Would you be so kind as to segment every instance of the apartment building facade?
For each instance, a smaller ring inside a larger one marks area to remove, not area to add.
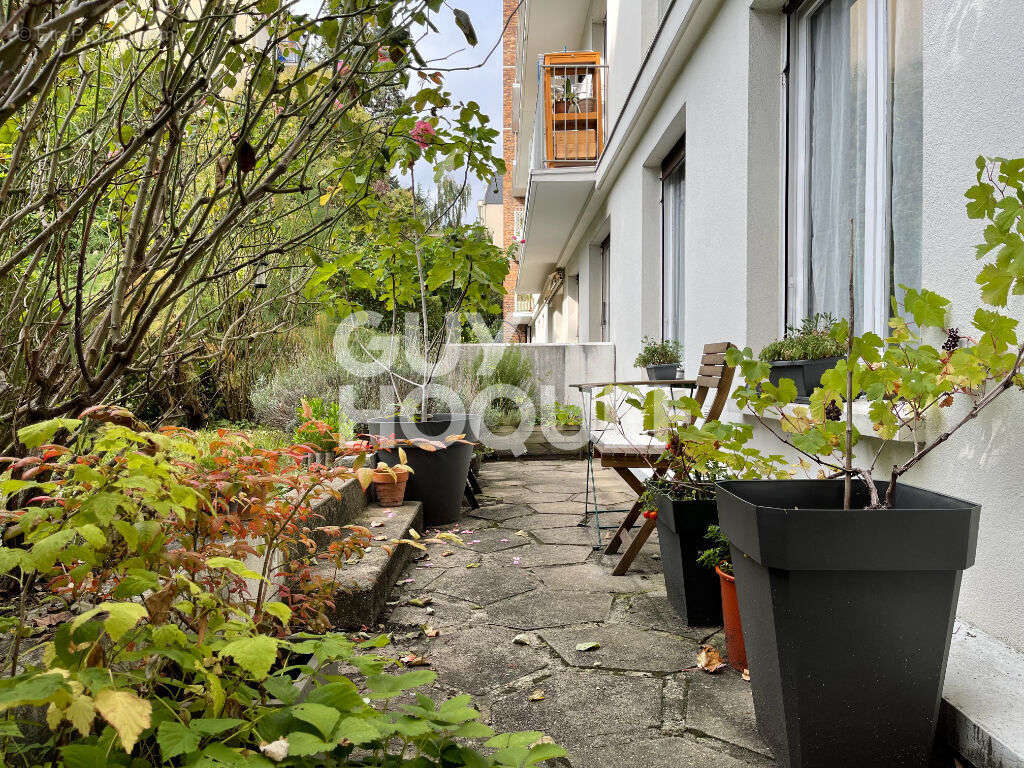
[[[783,334],[787,325],[819,311],[845,316],[850,220],[854,220],[858,330],[886,331],[890,296],[898,285],[925,286],[954,300],[953,323],[968,327],[978,300],[974,246],[983,238],[980,226],[965,217],[963,192],[974,183],[976,156],[1024,156],[1024,2],[1009,0],[525,0],[505,38],[506,219],[524,209],[514,291],[529,308],[529,337],[539,342],[608,341],[615,343],[616,375],[621,381],[643,377],[631,364],[644,336],[676,339],[684,345],[686,370],[697,369],[703,344],[726,340],[756,349]],[[923,464],[910,481],[983,503],[977,565],[964,574],[958,617],[1015,653],[1024,652],[1024,514],[1023,443],[1007,434],[1004,419],[1021,408],[1019,399],[969,428],[968,433]]]

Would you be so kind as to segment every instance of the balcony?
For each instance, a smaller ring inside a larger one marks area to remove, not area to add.
[[[534,295],[527,293],[519,293],[515,294],[514,310],[510,319],[512,323],[516,325],[529,324],[533,323],[533,318],[536,308],[536,303]]]
[[[603,148],[605,130],[604,126],[606,67],[600,63],[600,53],[586,51],[544,54],[539,63],[540,79],[535,130],[542,132],[542,140],[539,147],[535,142],[535,168],[559,168],[597,165]]]
[[[536,109],[533,118],[533,134],[529,153],[530,169],[526,199],[525,241],[520,250],[519,292],[538,293],[555,267],[563,261],[563,252],[573,223],[577,219],[594,188],[597,167],[604,149],[606,129],[606,97],[607,67],[601,63],[601,55],[593,50],[542,54],[538,56]]]

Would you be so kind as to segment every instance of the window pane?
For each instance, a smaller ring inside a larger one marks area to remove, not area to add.
[[[921,0],[890,0],[889,14],[891,111],[892,119],[892,177],[891,198],[892,258],[890,266],[890,295],[903,296],[898,286],[920,287],[921,275],[922,116],[923,109],[922,58],[922,13]]]
[[[663,332],[665,338],[683,341],[684,300],[685,296],[684,281],[684,193],[685,185],[684,164],[680,163],[679,167],[663,178],[663,257],[664,261],[663,290],[664,295]]]
[[[855,220],[855,300],[858,307],[863,306],[863,270],[867,99],[867,53],[866,24],[867,0],[830,0],[815,11],[809,19],[809,228],[807,290],[809,313],[826,312],[841,317],[848,316],[850,220]],[[858,329],[863,329],[864,313],[858,310]]]

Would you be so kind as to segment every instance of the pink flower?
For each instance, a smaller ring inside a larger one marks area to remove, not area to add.
[[[431,142],[431,138],[437,135],[434,128],[428,121],[416,121],[415,127],[410,132],[410,136],[421,149],[425,149]]]
[[[350,66],[346,62],[338,61],[336,67],[338,74],[343,76],[349,73],[351,70]]]
[[[389,53],[381,46],[378,50],[378,61],[389,61],[390,59]]]

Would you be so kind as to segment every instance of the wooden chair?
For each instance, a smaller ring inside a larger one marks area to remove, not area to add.
[[[631,470],[652,468],[658,477],[668,471],[668,463],[658,461],[665,450],[660,442],[647,446],[595,445],[594,450],[601,460],[601,466],[613,468],[638,497],[605,548],[604,554],[615,554],[624,543],[626,548],[612,574],[617,576],[624,575],[656,527],[655,519],[645,519],[637,534],[632,534],[632,529],[642,511],[639,498],[644,493],[644,484]],[[693,398],[703,407],[710,394],[715,392],[710,407],[703,417],[704,423],[718,419],[723,411],[731,391],[735,368],[726,364],[726,351],[734,345],[730,342],[705,344]]]

